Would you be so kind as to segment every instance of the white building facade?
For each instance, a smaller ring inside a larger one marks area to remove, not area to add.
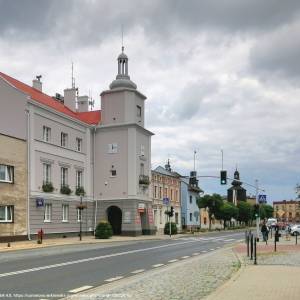
[[[28,220],[28,235],[35,235],[40,228],[47,234],[77,234],[81,223],[83,231],[93,233],[96,225],[102,219],[110,221],[115,234],[131,235],[150,234],[154,233],[152,205],[149,193],[151,153],[151,138],[153,134],[144,128],[144,104],[146,97],[137,90],[136,86],[128,77],[128,59],[123,50],[118,59],[118,74],[116,80],[112,82],[110,89],[101,94],[102,111],[88,111],[88,96],[78,96],[78,90],[74,86],[65,90],[63,96],[50,97],[42,92],[42,83],[39,78],[35,79],[31,87],[5,74],[0,73],[0,87],[1,111],[0,132],[6,132],[12,123],[4,120],[16,119],[16,131],[20,131],[27,142],[28,194],[27,200],[28,214],[23,216]],[[18,104],[11,108],[11,103]]]

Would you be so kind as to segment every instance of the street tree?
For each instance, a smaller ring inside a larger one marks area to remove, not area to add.
[[[261,206],[263,209],[265,213],[265,218],[272,218],[273,216],[273,214],[274,210],[272,206],[268,204],[262,204]]]
[[[237,219],[238,215],[238,208],[233,204],[228,202],[224,202],[220,208],[218,212],[216,212],[216,216],[218,219],[222,219],[224,222],[224,229],[226,228],[226,224],[228,220],[229,222],[232,218]]]
[[[208,208],[209,222],[209,230],[211,230],[211,224],[212,216],[216,216],[218,213],[223,203],[223,199],[222,199],[221,195],[217,194],[209,195],[207,194],[202,197],[199,197],[197,200],[197,204],[199,208],[199,209],[204,208]]]
[[[249,223],[252,219],[253,213],[253,207],[252,205],[248,203],[243,201],[239,201],[237,205],[238,211],[238,215],[237,219],[239,222],[243,222],[249,225]]]

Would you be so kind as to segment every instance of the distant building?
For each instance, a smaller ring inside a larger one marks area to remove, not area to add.
[[[300,201],[294,200],[286,201],[288,200],[285,200],[281,201],[274,201],[273,204],[274,213],[274,217],[278,219],[278,221],[296,223],[294,222],[299,223],[300,221]]]
[[[245,190],[242,186],[242,182],[240,180],[240,176],[238,171],[237,169],[234,173],[234,179],[232,182],[232,187],[227,190],[227,198],[228,202],[234,203],[236,206],[239,201],[246,201],[246,188]]]
[[[169,221],[168,216],[164,213],[171,208],[169,207],[173,205],[174,211],[174,215],[171,220],[171,221],[176,223],[178,229],[181,229],[181,210],[180,187],[180,174],[171,170],[169,159],[164,169],[161,165],[154,170],[152,170],[152,196],[153,202],[154,224],[156,228],[158,233],[162,233],[166,223]],[[169,202],[169,205],[165,204],[163,200],[167,198]]]
[[[198,184],[197,175],[196,171],[192,171],[189,178],[181,177],[181,204],[182,226],[184,228],[190,229],[194,229],[199,228],[202,220],[201,219],[200,211],[196,201],[197,199],[203,191],[199,188]]]

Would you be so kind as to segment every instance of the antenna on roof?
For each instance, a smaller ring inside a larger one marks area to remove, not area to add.
[[[123,38],[124,34],[124,26],[122,23],[121,27],[122,33],[122,53],[124,50]]]
[[[42,75],[37,75],[36,78],[40,83],[40,79],[42,78]]]
[[[71,74],[71,84],[72,88],[75,88],[75,81],[74,72],[73,61],[72,64],[71,71],[72,69]]]
[[[90,107],[90,109],[92,112],[95,102],[92,98],[92,94],[90,90],[89,91],[89,99],[88,104]]]

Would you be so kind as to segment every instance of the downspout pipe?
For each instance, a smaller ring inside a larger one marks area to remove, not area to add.
[[[28,240],[31,240],[30,231],[30,182],[31,184],[30,177],[30,151],[31,149],[30,144],[31,140],[30,135],[31,134],[30,129],[30,111],[28,107],[27,109],[26,107],[25,112],[27,116],[27,129],[26,133],[27,151],[27,236]]]
[[[95,153],[96,131],[96,126],[93,126],[93,182],[93,186],[92,190],[93,194],[93,200],[95,204],[94,224],[94,235],[95,237],[97,223],[97,219],[98,203],[96,198],[95,200]]]

